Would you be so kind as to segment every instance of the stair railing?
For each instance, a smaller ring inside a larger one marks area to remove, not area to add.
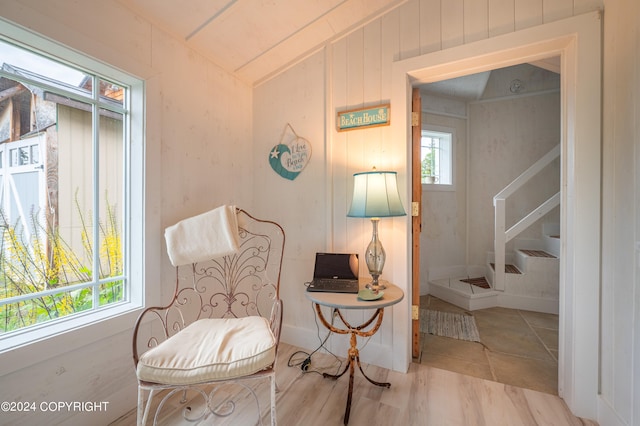
[[[560,145],[557,145],[504,188],[504,189],[494,196],[493,201],[495,214],[494,241],[495,265],[493,285],[493,289],[504,291],[506,276],[505,270],[506,244],[512,239],[554,208],[560,204],[560,192],[556,193],[508,229],[506,229],[506,199],[514,193],[533,177],[539,173],[549,164],[560,156]]]

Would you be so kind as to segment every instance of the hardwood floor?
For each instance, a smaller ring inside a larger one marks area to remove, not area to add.
[[[407,374],[363,364],[363,368],[373,380],[392,382],[390,390],[373,386],[356,370],[350,420],[349,425],[401,425],[458,426],[489,425],[493,426],[540,425],[598,425],[592,421],[580,419],[573,416],[559,397],[549,394],[464,375],[420,364],[412,363]],[[277,376],[279,392],[277,396],[277,411],[278,423],[282,425],[342,425],[348,386],[348,373],[336,380],[322,378],[321,372],[335,373],[339,367],[334,356],[322,353],[314,353],[309,371],[304,373],[299,366],[288,367],[289,359],[300,349],[281,342],[277,364]],[[195,424],[180,419],[179,403],[175,401],[173,410],[163,417],[162,424],[168,425],[205,424],[249,425],[256,423],[254,403],[240,401],[237,407],[238,416],[221,419],[210,419]],[[268,386],[266,381],[255,384],[255,390],[261,400],[264,424],[269,424],[268,401]],[[115,426],[126,426],[135,425],[135,409],[111,424]],[[254,418],[248,418],[252,410]]]

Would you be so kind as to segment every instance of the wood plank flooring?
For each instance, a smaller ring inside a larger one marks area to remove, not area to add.
[[[412,363],[406,374],[364,364],[363,368],[373,380],[391,382],[390,390],[371,385],[356,369],[350,425],[396,425],[463,426],[486,425],[496,426],[539,425],[598,425],[594,422],[577,418],[572,415],[563,401],[557,396],[451,372],[428,366]],[[277,397],[277,416],[279,425],[342,425],[348,385],[348,373],[336,380],[322,378],[321,372],[335,373],[340,366],[338,360],[327,353],[314,353],[309,371],[303,373],[298,366],[288,366],[291,357],[300,349],[281,342],[278,356],[277,367],[278,392]],[[211,425],[215,424],[248,425],[257,423],[254,416],[251,420],[245,416],[256,409],[241,402],[238,406],[239,417],[206,420],[199,423],[192,423],[181,420],[177,408],[166,416],[163,425]],[[268,400],[268,382],[255,383],[255,389],[262,402],[263,423],[269,425]],[[135,409],[111,424],[115,426],[135,426]]]

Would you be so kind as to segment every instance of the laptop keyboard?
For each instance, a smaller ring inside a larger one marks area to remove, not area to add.
[[[315,291],[344,292],[353,293],[358,293],[358,282],[354,280],[342,279],[315,279],[308,290]]]
[[[334,279],[315,279],[316,283],[320,286],[325,287],[333,287],[337,285],[342,286],[343,286],[350,282],[352,280]]]

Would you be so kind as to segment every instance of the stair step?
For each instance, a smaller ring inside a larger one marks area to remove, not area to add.
[[[461,281],[467,277],[460,277],[458,278],[447,278],[429,281],[430,288],[428,293],[434,296],[467,310],[483,309],[498,306],[497,297],[499,293],[491,289],[484,289]]]
[[[515,265],[511,264],[505,264],[505,273],[518,274],[522,274],[522,273]],[[492,269],[495,271],[495,263],[490,263]]]
[[[532,297],[527,295],[517,294],[510,294],[505,292],[479,288],[468,283],[463,283],[464,278],[446,278],[437,280],[429,281],[429,294],[453,304],[466,310],[473,311],[480,309],[484,309],[498,306],[507,308],[549,313],[558,314],[558,297]]]
[[[478,277],[474,278],[462,279],[459,281],[466,283],[482,288],[486,289],[490,289],[491,288],[486,278],[484,277]]]
[[[555,258],[557,257],[543,250],[534,250],[520,249],[520,251],[528,256],[534,257],[551,258]]]

